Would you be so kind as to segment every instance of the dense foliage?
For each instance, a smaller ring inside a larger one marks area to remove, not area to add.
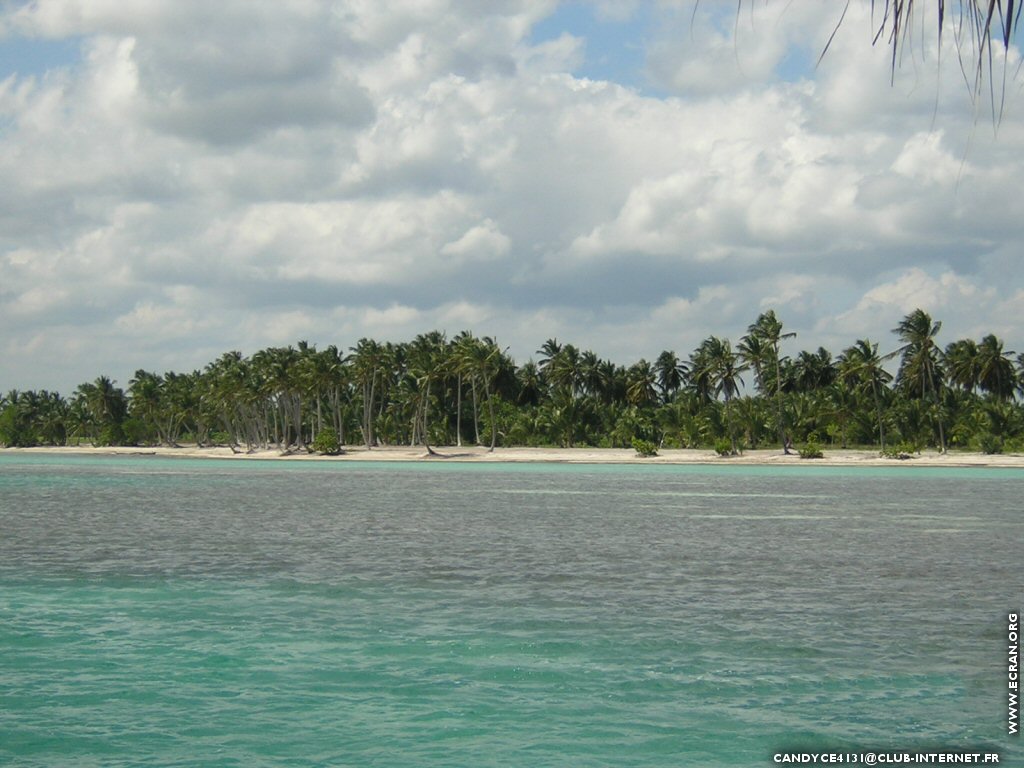
[[[627,368],[551,338],[538,349],[538,360],[518,365],[492,340],[463,332],[450,339],[437,330],[397,344],[362,339],[346,353],[333,345],[321,350],[306,343],[262,350],[249,357],[230,351],[192,374],[136,372],[125,391],[105,376],[79,386],[69,399],[48,391],[10,392],[0,400],[0,442],[8,446],[90,444],[99,445],[228,445],[240,452],[272,447],[282,450],[337,452],[344,445],[506,445],[708,447],[727,455],[759,447],[876,446],[885,454],[952,447],[995,452],[1024,449],[1024,353],[1014,358],[995,336],[957,340],[941,348],[936,339],[942,325],[917,309],[897,323],[894,350],[881,355],[878,344],[862,338],[836,356],[821,348],[788,356],[781,349],[792,339],[771,310],[760,315],[736,345],[711,335],[685,360],[666,350],[652,363],[642,359]]]

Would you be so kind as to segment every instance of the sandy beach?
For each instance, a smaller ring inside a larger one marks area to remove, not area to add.
[[[418,461],[441,462],[538,462],[592,464],[622,463],[663,464],[732,465],[873,466],[912,467],[999,467],[1024,469],[1024,454],[989,454],[953,451],[943,455],[935,451],[927,451],[904,460],[880,457],[878,451],[847,449],[825,449],[822,459],[802,459],[797,455],[784,455],[777,449],[747,450],[741,456],[720,457],[711,449],[665,449],[654,457],[640,458],[633,449],[507,447],[490,452],[484,447],[432,447],[433,455],[420,446],[389,446],[367,449],[363,446],[348,446],[342,455],[330,456],[295,452],[284,454],[276,449],[237,453],[226,447],[200,448],[188,445],[180,447],[49,447],[0,449],[0,455],[22,454],[155,456],[244,460],[317,461]]]

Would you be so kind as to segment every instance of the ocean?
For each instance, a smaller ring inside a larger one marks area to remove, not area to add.
[[[1007,737],[1007,614],[1024,608],[1021,563],[1024,472],[973,469],[619,465],[283,462],[7,454],[0,455],[0,766],[769,766],[784,752],[998,752],[1001,765],[1024,765],[1019,738]]]

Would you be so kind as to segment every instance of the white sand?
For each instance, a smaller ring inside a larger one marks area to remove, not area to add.
[[[794,454],[787,456],[777,449],[745,451],[742,456],[723,458],[707,449],[669,449],[660,451],[657,457],[639,458],[632,449],[562,448],[498,448],[492,453],[482,447],[434,447],[435,455],[431,455],[421,446],[400,446],[378,447],[368,450],[363,446],[349,446],[341,456],[320,456],[315,454],[295,453],[285,455],[274,449],[250,453],[235,453],[229,448],[203,448],[184,446],[179,448],[159,447],[47,447],[0,450],[4,454],[31,454],[150,455],[198,458],[304,461],[374,461],[515,462],[685,464],[843,466],[940,466],[969,466],[1024,468],[1024,454],[991,455],[954,451],[942,455],[935,451],[926,451],[907,460],[881,458],[877,451],[824,448],[824,459],[805,460]]]

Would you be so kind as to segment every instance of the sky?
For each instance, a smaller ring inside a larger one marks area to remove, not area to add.
[[[66,393],[103,373],[125,387],[135,371],[197,370],[229,349],[244,352],[302,341],[347,349],[363,337],[402,342],[429,330],[492,336],[522,364],[550,337],[627,365],[670,348],[685,358],[711,333],[737,341],[761,312],[772,308],[795,337],[783,351],[825,347],[835,354],[863,337],[887,352],[898,346],[891,328],[918,306],[943,322],[939,343],[996,333],[1010,350],[1024,351],[1024,218],[1018,209],[1024,162],[1024,82],[1017,45],[996,54],[994,92],[1003,114],[994,120],[988,86],[974,99],[957,56],[972,54],[950,25],[941,42],[925,7],[891,78],[889,49],[871,43],[878,23],[867,0],[853,0],[823,59],[815,64],[839,21],[844,4],[753,0],[737,14],[735,0],[574,1],[540,0],[222,0],[0,0],[0,390],[45,388]]]

